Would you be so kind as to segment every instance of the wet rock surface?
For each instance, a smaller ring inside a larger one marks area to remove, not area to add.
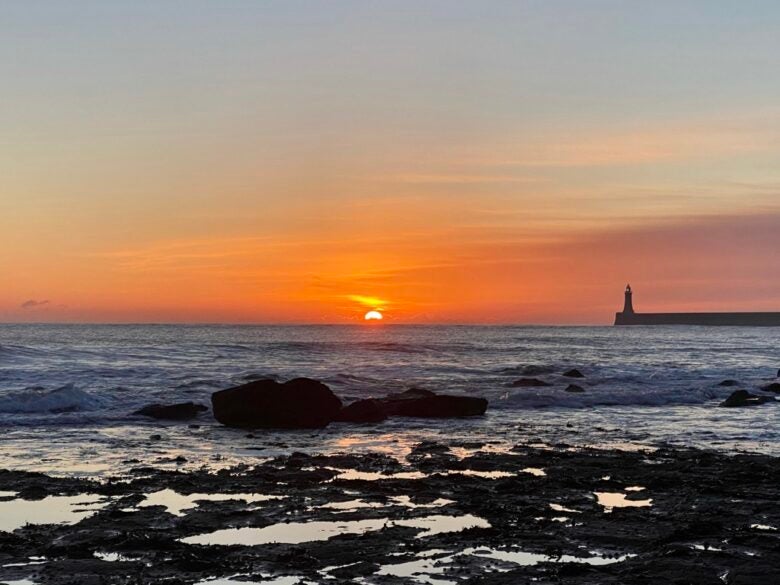
[[[95,495],[99,502],[90,506],[90,515],[68,524],[30,524],[0,533],[0,582],[27,579],[39,584],[193,584],[216,577],[262,582],[265,577],[288,575],[307,583],[464,583],[621,584],[678,583],[744,585],[776,584],[780,557],[780,507],[777,503],[780,480],[778,460],[770,456],[663,448],[643,451],[613,451],[557,446],[518,445],[508,450],[489,450],[487,445],[428,442],[415,445],[403,462],[380,453],[331,455],[297,453],[217,471],[205,469],[187,473],[138,467],[124,476],[97,481],[0,470],[0,506],[10,502],[46,505],[50,496]],[[192,542],[227,528],[237,544],[220,546]],[[251,546],[239,542],[249,534],[253,539],[268,532],[274,540]],[[306,522],[312,529],[303,537],[297,532]]]
[[[387,416],[415,417],[426,418],[440,418],[478,416],[485,413],[489,402],[484,398],[438,394],[428,390],[414,388],[404,392],[386,397],[378,401]]]
[[[770,396],[754,395],[745,390],[738,390],[733,392],[730,396],[720,403],[720,407],[734,407],[755,406],[764,404],[768,402],[775,402],[775,398]]]
[[[387,419],[388,415],[380,402],[374,399],[362,399],[354,402],[342,408],[336,416],[335,422],[366,423],[374,423],[381,422]]]
[[[488,406],[488,401],[480,397],[440,394],[425,389],[413,388],[381,398],[361,399],[343,407],[341,400],[322,382],[306,378],[296,378],[283,383],[270,379],[264,379],[213,393],[212,400],[215,419],[226,426],[243,428],[290,429],[322,428],[333,422],[356,423],[360,424],[384,422],[390,416],[425,418],[455,418],[484,415]],[[151,405],[135,413],[154,416],[161,405]]]
[[[256,380],[243,385],[212,393],[213,416],[221,423],[228,426],[252,428],[280,428],[295,429],[324,427],[336,417],[342,406],[341,400],[323,383],[307,378],[296,378],[283,383],[270,379]]]
[[[157,404],[150,404],[134,412],[133,415],[144,416],[161,420],[188,420],[196,417],[201,413],[210,410],[205,405],[189,402],[181,403],[169,405]]]

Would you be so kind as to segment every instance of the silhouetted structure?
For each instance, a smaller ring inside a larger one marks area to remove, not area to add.
[[[744,312],[722,313],[636,313],[633,307],[631,286],[627,285],[625,291],[623,312],[616,312],[615,325],[695,325],[718,326],[780,326],[780,312]]]

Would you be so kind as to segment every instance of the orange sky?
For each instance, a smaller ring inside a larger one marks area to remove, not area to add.
[[[634,285],[636,310],[780,310],[780,115],[780,85],[764,66],[767,55],[777,54],[779,35],[761,15],[680,10],[674,18],[652,5],[581,10],[576,3],[496,4],[488,12],[460,2],[405,9],[347,2],[338,5],[285,3],[235,6],[233,13],[205,3],[200,11],[109,5],[90,11],[64,10],[55,3],[35,14],[17,6],[0,25],[0,47],[17,56],[0,65],[6,84],[0,120],[0,321],[358,323],[368,309],[382,308],[389,323],[611,323],[627,281]],[[735,41],[724,46],[712,30],[728,30]]]

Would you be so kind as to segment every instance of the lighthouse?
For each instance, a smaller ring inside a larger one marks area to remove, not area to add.
[[[632,291],[629,283],[626,286],[624,303],[623,314],[633,314],[634,312],[632,301]]]

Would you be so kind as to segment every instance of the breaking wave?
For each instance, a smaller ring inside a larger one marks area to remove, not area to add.
[[[102,407],[105,401],[93,395],[78,389],[71,383],[52,390],[48,390],[41,388],[31,388],[23,391],[10,393],[0,397],[0,413],[24,413],[28,414],[47,413],[54,414],[96,410]]]

